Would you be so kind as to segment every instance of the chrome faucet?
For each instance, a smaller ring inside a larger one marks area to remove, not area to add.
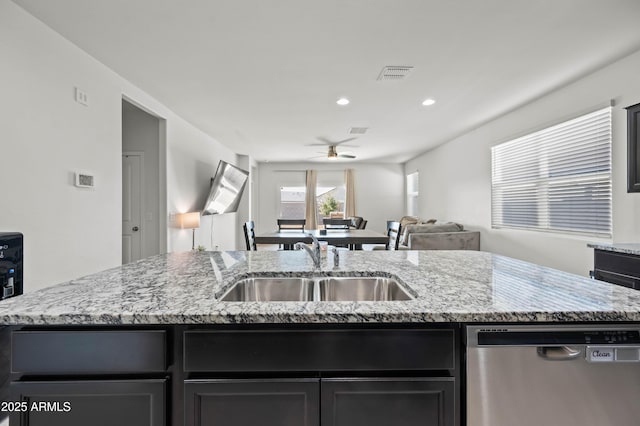
[[[321,269],[321,259],[320,244],[317,238],[311,233],[307,233],[306,235],[312,238],[313,241],[312,248],[308,247],[305,243],[301,242],[296,243],[295,246],[296,250],[301,248],[307,251],[313,261],[315,269]]]

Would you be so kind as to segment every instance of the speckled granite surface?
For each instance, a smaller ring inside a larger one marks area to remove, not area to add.
[[[161,255],[30,293],[0,302],[0,324],[196,324],[241,323],[456,322],[557,321],[640,321],[640,292],[485,252],[459,251],[342,252],[340,268],[323,266],[323,275],[394,275],[416,296],[415,300],[387,302],[222,302],[216,298],[238,279],[253,275],[273,275],[274,271],[287,275],[311,275],[311,260],[304,251],[275,252],[198,252]]]
[[[640,255],[640,243],[614,243],[610,244],[606,243],[591,243],[587,246],[596,249],[615,252],[636,255]]]

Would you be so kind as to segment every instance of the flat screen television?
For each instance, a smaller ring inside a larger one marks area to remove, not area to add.
[[[211,187],[201,215],[209,215],[236,212],[245,186],[248,178],[248,172],[221,160],[219,163],[215,174],[211,181]]]

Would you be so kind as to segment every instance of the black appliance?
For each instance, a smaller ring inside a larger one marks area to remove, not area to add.
[[[10,297],[23,294],[23,234],[15,232],[0,232],[0,300]]]

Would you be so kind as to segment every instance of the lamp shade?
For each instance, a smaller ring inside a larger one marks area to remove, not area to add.
[[[200,227],[200,212],[192,212],[190,213],[184,213],[176,215],[176,223],[179,228],[184,229],[195,229]]]

